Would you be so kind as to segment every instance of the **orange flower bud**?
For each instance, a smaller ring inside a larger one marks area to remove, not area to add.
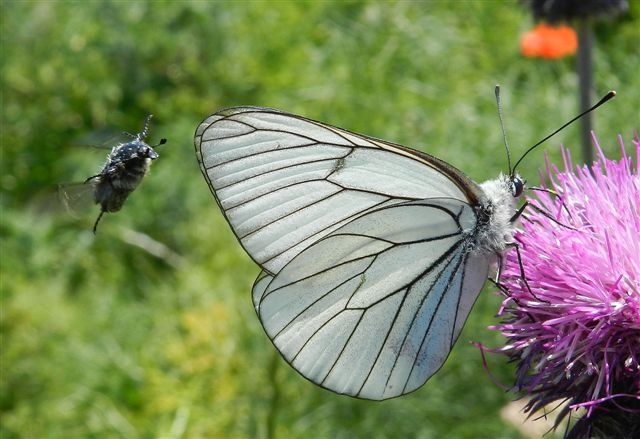
[[[520,42],[521,52],[526,57],[539,57],[547,59],[556,59],[575,54],[578,45],[577,36],[575,30],[567,25],[563,25],[558,27],[553,27],[543,23],[540,23],[532,30],[523,35]]]

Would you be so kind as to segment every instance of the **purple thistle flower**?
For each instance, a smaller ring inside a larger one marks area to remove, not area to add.
[[[539,191],[527,201],[536,207],[529,209],[515,238],[519,247],[520,261],[516,251],[508,252],[501,280],[508,295],[500,310],[503,322],[490,328],[501,331],[508,340],[506,345],[494,351],[507,355],[517,366],[515,389],[526,393],[531,398],[525,410],[531,414],[553,402],[568,402],[560,411],[556,425],[567,415],[582,407],[584,413],[566,437],[579,438],[596,436],[611,437],[640,437],[640,180],[638,161],[640,157],[640,140],[634,139],[636,154],[635,161],[627,155],[621,138],[622,157],[618,162],[607,159],[592,134],[599,160],[591,167],[572,165],[568,151],[563,148],[564,168],[563,172],[547,162],[548,191]],[[524,269],[526,284],[521,278],[521,265]]]

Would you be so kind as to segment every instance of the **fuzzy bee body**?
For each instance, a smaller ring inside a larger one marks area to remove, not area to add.
[[[158,153],[145,143],[137,139],[131,142],[114,147],[103,169],[96,175],[89,178],[86,182],[93,181],[95,203],[100,204],[102,212],[116,212],[121,209],[125,200],[138,186],[148,171],[152,160],[158,158]]]
[[[84,184],[92,184],[94,203],[100,205],[101,209],[100,213],[94,224],[93,230],[95,234],[100,219],[105,212],[116,212],[120,210],[128,196],[138,187],[149,169],[151,162],[159,157],[158,153],[144,141],[149,132],[149,124],[152,114],[146,118],[143,130],[136,135],[132,135],[133,140],[114,146],[108,156],[105,165],[99,173],[86,179]],[[166,139],[162,139],[157,146],[166,143]]]

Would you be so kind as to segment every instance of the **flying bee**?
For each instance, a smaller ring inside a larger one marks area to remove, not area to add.
[[[104,212],[116,212],[120,210],[128,196],[136,189],[148,171],[152,161],[160,157],[154,148],[166,143],[166,139],[162,138],[157,145],[151,146],[144,141],[149,133],[149,124],[153,115],[148,115],[142,131],[135,135],[127,134],[133,139],[127,142],[122,142],[113,147],[108,156],[105,164],[100,172],[86,179],[82,185],[91,185],[93,192],[93,202],[100,205],[101,210],[94,224],[93,229],[94,235]],[[63,202],[69,207],[70,195],[64,192]]]

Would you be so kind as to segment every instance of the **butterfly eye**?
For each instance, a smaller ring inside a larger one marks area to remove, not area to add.
[[[518,197],[523,193],[524,187],[524,181],[518,177],[517,176],[513,176],[511,182],[511,186],[512,195],[517,198]]]

